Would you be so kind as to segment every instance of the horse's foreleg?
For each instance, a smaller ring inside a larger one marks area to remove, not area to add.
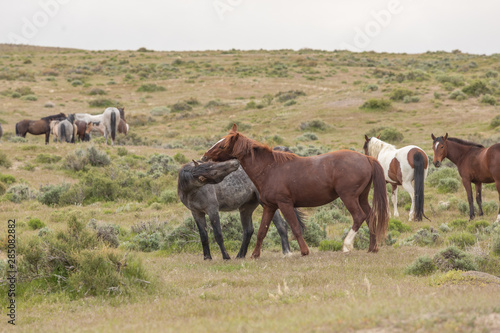
[[[207,231],[207,227],[205,218],[205,214],[201,212],[196,212],[192,211],[193,218],[194,218],[198,228],[203,249],[204,255],[204,259],[207,260],[211,260],[212,258],[210,253],[209,242]]]
[[[398,186],[394,184],[390,184],[392,185],[392,199],[394,211],[394,217],[399,217],[398,209],[397,208],[397,198]]]
[[[45,144],[48,145],[49,143],[50,136],[50,132],[51,131],[45,133]]]
[[[214,237],[216,241],[220,248],[222,255],[223,259],[227,260],[231,259],[225,248],[222,234],[219,215],[218,211],[214,211],[216,212],[211,212],[209,213],[209,217],[211,222],[214,233]]]
[[[257,235],[257,239],[255,247],[251,257],[256,259],[260,257],[261,250],[263,241],[266,235],[271,221],[274,214],[276,210],[276,208],[272,208],[268,206],[264,206],[262,218]]]
[[[301,252],[302,256],[308,255],[310,252],[308,247],[303,237],[297,217],[295,213],[293,205],[289,203],[278,204],[280,210],[284,216],[291,228],[292,232],[296,239],[299,245]]]
[[[478,205],[479,211],[478,215],[481,216],[483,216],[482,203],[482,198],[481,194],[482,190],[482,183],[475,183],[476,197],[476,201]]]
[[[289,244],[288,240],[287,227],[286,223],[282,218],[278,210],[277,210],[274,215],[272,220],[277,229],[279,235],[281,240],[282,250],[283,255],[287,255],[291,253]]]
[[[462,179],[462,182],[465,188],[469,205],[470,215],[470,220],[474,219],[475,215],[474,208],[474,204],[472,192],[472,185],[470,181],[465,179]]]
[[[499,195],[499,201],[500,199],[500,179],[495,181],[496,188]],[[494,222],[500,222],[500,207],[499,210],[496,221]]]
[[[253,234],[254,230],[252,220],[252,214],[256,207],[254,205],[250,206],[240,207],[240,216],[243,229],[243,238],[242,242],[241,247],[237,255],[237,258],[245,258],[251,238]]]
[[[411,206],[408,219],[409,221],[413,221],[415,216],[414,215],[415,200],[414,195],[414,188],[412,185],[411,181],[403,181],[403,185],[402,183],[403,188],[407,191],[411,198]]]

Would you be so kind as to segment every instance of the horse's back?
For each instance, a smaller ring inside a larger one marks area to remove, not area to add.
[[[500,181],[500,143],[498,143],[493,145],[486,149],[485,160],[492,177],[494,181]]]
[[[258,199],[258,192],[255,186],[250,179],[241,166],[237,170],[225,177],[223,181],[217,184],[212,185],[215,191],[220,211],[232,211],[237,209],[246,204],[253,204],[257,205]]]

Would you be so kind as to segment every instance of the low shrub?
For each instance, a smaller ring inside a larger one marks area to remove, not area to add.
[[[162,86],[159,86],[155,84],[142,84],[137,90],[137,92],[159,92],[166,91],[166,88]]]
[[[486,95],[483,95],[480,101],[482,103],[492,105],[496,105],[497,103],[497,99],[493,96],[489,94],[484,94]]]
[[[475,80],[468,85],[462,89],[462,92],[470,96],[478,97],[478,96],[487,94],[491,94],[491,90],[484,81],[480,80]]]
[[[319,242],[319,250],[322,251],[338,251],[342,250],[343,244],[343,242],[338,240],[326,240],[326,239]]]
[[[94,96],[97,95],[106,95],[106,91],[100,88],[95,88],[91,89],[88,93],[88,95]]]
[[[400,142],[404,139],[404,135],[394,127],[380,127],[376,128],[373,128],[366,134],[371,137],[376,137],[380,135],[380,139],[391,143],[395,143]]]
[[[410,90],[403,88],[397,88],[393,90],[390,95],[390,99],[394,101],[403,101],[405,97],[409,97],[414,95],[414,92]]]
[[[445,179],[440,179],[437,188],[439,193],[453,193],[457,192],[460,187],[461,182],[458,180],[454,178],[443,178]]]
[[[434,256],[433,260],[439,270],[443,271],[458,270],[468,271],[471,270],[477,270],[473,257],[469,254],[468,254],[454,246],[450,246],[443,250],[442,250]]]
[[[28,221],[28,226],[33,230],[41,229],[41,228],[45,227],[45,223],[44,223],[38,218],[33,218]]]
[[[159,198],[160,202],[167,204],[179,202],[179,198],[176,190],[165,190],[163,191],[162,191]]]
[[[363,103],[363,105],[359,108],[362,109],[369,110],[384,111],[389,110],[392,106],[391,102],[389,100],[381,99],[377,99],[373,98],[375,99],[370,99]]]
[[[62,158],[61,156],[49,154],[42,153],[42,154],[37,155],[36,159],[35,157],[35,162],[40,163],[47,164],[51,164],[59,162]]]
[[[418,258],[410,265],[405,269],[405,273],[411,275],[422,276],[429,275],[433,273],[437,270],[437,267],[435,263],[431,258],[427,256],[423,256]]]
[[[100,167],[109,165],[111,162],[109,156],[104,152],[99,150],[93,146],[92,146],[88,148],[87,147],[86,155],[87,153],[87,158],[89,162],[92,166],[98,166]]]
[[[465,94],[460,90],[456,90],[451,93],[450,92],[449,98],[453,100],[462,101],[466,99],[467,99],[467,95]]]
[[[298,90],[290,90],[286,92],[280,92],[275,95],[275,97],[279,102],[283,103],[301,96],[306,96],[306,93],[302,91]]]
[[[467,231],[468,232],[472,234],[483,232],[485,232],[490,225],[487,221],[481,220],[477,221],[472,222],[472,224],[468,225],[466,229]]]
[[[317,130],[318,131],[323,131],[329,128],[329,127],[325,122],[321,120],[316,119],[314,120],[309,121],[305,122],[302,122],[299,127],[302,131],[310,130],[311,131]]]
[[[107,99],[101,98],[103,99],[98,99],[89,101],[88,103],[90,107],[102,108],[113,107],[117,105],[118,103],[109,99]]]
[[[108,246],[112,247],[117,248],[120,244],[118,237],[119,233],[119,227],[114,224],[103,224],[98,222],[93,218],[87,225],[87,227],[93,229],[96,233],[97,238],[103,242]]]
[[[59,204],[62,195],[70,189],[70,185],[65,183],[58,185],[45,185],[40,188],[40,192],[38,196],[38,201],[48,206],[57,205]]]
[[[12,166],[12,162],[8,159],[6,154],[4,152],[0,152],[0,165],[1,167],[10,168]]]
[[[303,237],[307,244],[308,244],[315,247],[319,246],[319,243],[327,237],[325,228],[321,228],[318,224],[311,221],[308,221],[308,222],[304,231]]]
[[[465,247],[474,245],[477,241],[476,236],[468,232],[460,232],[452,234],[448,238],[448,243],[452,245],[454,245],[461,249],[465,249]]]
[[[389,230],[392,230],[400,232],[398,233],[411,232],[411,230],[412,230],[410,226],[401,222],[401,221],[395,218],[390,218],[389,221]]]
[[[452,229],[465,229],[468,223],[468,220],[464,219],[455,219],[450,222],[449,225]]]
[[[459,175],[458,170],[455,168],[441,167],[435,171],[429,174],[429,175],[426,180],[429,184],[429,185],[433,187],[437,187],[438,186],[441,179],[452,178],[457,180],[461,179]]]
[[[495,116],[492,120],[491,119],[490,126],[491,128],[495,128],[499,126],[500,126],[500,115]]]
[[[350,216],[346,216],[344,211],[336,205],[331,203],[330,205],[320,206],[315,212],[309,219],[309,221],[313,222],[321,226],[325,226],[334,224],[339,223],[347,223],[351,221]]]
[[[29,187],[25,184],[16,184],[18,185],[13,185],[7,189],[5,196],[9,200],[16,203],[20,203],[21,201],[28,200],[32,196],[32,192]]]
[[[192,111],[192,106],[185,102],[181,101],[176,103],[171,106],[171,111],[174,112],[191,111]]]
[[[500,256],[500,233],[496,233],[498,234],[493,235],[491,243],[491,249],[493,253],[499,256]]]
[[[26,95],[21,97],[21,100],[28,101],[37,101],[38,99],[39,98],[35,95]]]

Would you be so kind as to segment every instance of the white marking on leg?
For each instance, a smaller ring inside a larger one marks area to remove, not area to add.
[[[500,222],[500,214],[498,214],[497,218],[495,222],[495,223]]]
[[[344,240],[343,248],[343,252],[348,252],[352,250],[353,248],[353,242],[357,232],[352,229],[351,229],[348,234]]]
[[[409,221],[413,221],[414,217],[414,189],[411,183],[412,182],[403,182],[403,187],[409,194],[411,198],[411,206],[409,214]]]
[[[392,194],[392,199],[394,210],[394,215],[395,217],[399,217],[399,215],[397,207],[397,186],[396,188]]]

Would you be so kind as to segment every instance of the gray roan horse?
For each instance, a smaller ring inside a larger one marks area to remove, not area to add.
[[[198,227],[204,253],[204,259],[212,259],[210,252],[206,224],[205,214],[207,214],[213,227],[215,239],[221,250],[223,259],[231,259],[224,246],[220,223],[219,211],[230,211],[239,210],[243,231],[243,241],[236,258],[245,258],[250,240],[254,230],[252,220],[252,214],[259,204],[259,194],[255,186],[241,167],[237,167],[239,163],[234,163],[235,159],[226,162],[216,163],[212,162],[200,163],[193,161],[183,166],[179,172],[178,187],[178,195],[185,206],[190,209]],[[285,255],[290,253],[286,225],[277,210],[272,220],[273,221],[281,238],[282,250]],[[295,211],[302,227],[301,213]],[[215,169],[219,170],[218,178],[213,177]],[[226,176],[223,180],[219,177],[225,173]]]

